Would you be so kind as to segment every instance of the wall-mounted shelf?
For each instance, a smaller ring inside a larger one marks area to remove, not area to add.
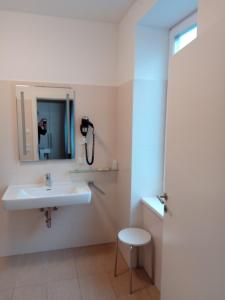
[[[70,173],[87,173],[102,172],[118,172],[118,169],[106,168],[91,168],[89,169],[75,169],[70,171]]]

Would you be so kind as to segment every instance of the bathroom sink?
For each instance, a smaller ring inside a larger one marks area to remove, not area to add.
[[[91,191],[88,186],[86,182],[78,182],[74,183],[70,182],[63,183],[55,183],[50,187],[42,185],[33,184],[29,185],[12,185],[8,187],[4,194],[2,198],[4,208],[8,210],[33,209],[38,208],[55,207],[71,205],[89,203],[91,200]]]

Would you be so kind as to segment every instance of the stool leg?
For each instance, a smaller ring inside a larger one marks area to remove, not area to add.
[[[136,248],[137,254],[137,268],[141,267],[140,266],[140,262],[139,257],[140,259],[140,255],[139,250],[140,252],[139,247]]]
[[[132,294],[133,289],[132,287],[133,283],[132,285],[133,278],[131,277],[133,277],[132,262],[132,254],[133,246],[130,246],[130,259],[131,257],[130,262],[130,294]]]
[[[117,275],[117,268],[118,254],[118,237],[117,235],[116,242],[116,249],[115,260],[114,273],[114,277],[118,276]]]
[[[155,246],[153,241],[151,241],[152,245],[151,243],[152,251],[152,283],[155,284]]]

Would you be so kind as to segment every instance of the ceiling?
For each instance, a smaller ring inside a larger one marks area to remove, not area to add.
[[[83,19],[95,21],[101,21],[105,22],[118,23],[126,13],[130,7],[136,0],[0,0],[0,10],[4,10],[20,12],[39,14],[51,16]]]
[[[147,26],[149,26],[159,28],[163,28],[168,29],[172,27],[179,22],[192,13],[197,10],[198,6],[198,0],[158,0],[149,12],[144,16],[140,22],[140,24]]]

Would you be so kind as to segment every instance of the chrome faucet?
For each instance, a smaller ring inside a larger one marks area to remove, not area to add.
[[[45,178],[45,185],[50,188],[51,186],[52,188],[52,182],[51,173],[46,173]]]

